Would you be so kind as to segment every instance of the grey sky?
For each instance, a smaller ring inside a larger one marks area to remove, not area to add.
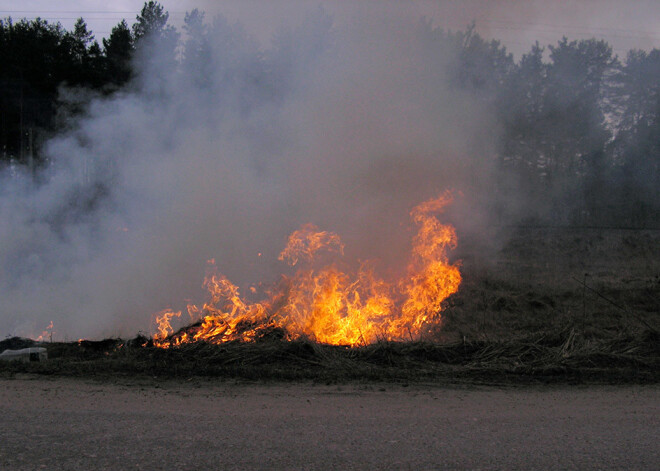
[[[570,39],[602,38],[607,40],[620,56],[632,48],[652,49],[660,47],[660,0],[569,0],[560,2],[540,0],[358,0],[353,2],[333,0],[321,2],[337,21],[349,21],[355,10],[391,10],[397,14],[409,14],[431,18],[434,24],[443,28],[462,29],[474,19],[477,23],[477,30],[483,37],[499,39],[516,55],[527,51],[536,39],[543,45],[553,44],[565,34]],[[67,29],[72,26],[76,18],[83,16],[98,39],[108,35],[113,26],[125,17],[131,25],[145,1],[140,0],[105,1],[99,0],[25,0],[19,3],[14,0],[0,0],[0,17],[11,16],[15,19],[26,17],[30,19],[39,16],[50,21],[60,21]],[[281,22],[296,21],[305,9],[317,5],[317,1],[303,0],[244,0],[202,1],[187,0],[175,2],[160,2],[169,13],[172,24],[179,27],[186,12],[196,7],[207,12],[208,16],[220,12],[230,19],[241,21],[261,42],[267,42]]]

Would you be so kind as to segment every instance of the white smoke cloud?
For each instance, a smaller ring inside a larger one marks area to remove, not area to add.
[[[57,338],[128,336],[150,328],[153,313],[203,296],[200,287],[207,259],[215,258],[219,269],[237,283],[274,282],[283,264],[276,259],[289,233],[307,221],[340,234],[346,245],[348,259],[378,259],[385,270],[403,263],[408,247],[407,213],[412,206],[449,188],[463,191],[453,210],[453,222],[468,231],[484,222],[478,201],[485,195],[493,124],[478,102],[446,87],[446,74],[453,57],[428,38],[419,18],[366,12],[344,23],[332,23],[322,10],[312,10],[301,23],[277,34],[271,46],[260,45],[238,26],[219,19],[204,62],[188,62],[183,73],[164,68],[157,47],[144,56],[136,87],[111,97],[95,99],[69,132],[54,138],[46,148],[53,165],[35,186],[26,178],[3,173],[0,197],[0,334],[37,335],[52,319]]]

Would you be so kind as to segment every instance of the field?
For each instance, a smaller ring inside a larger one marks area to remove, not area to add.
[[[656,383],[660,375],[660,231],[633,231],[629,230],[518,228],[506,230],[493,240],[507,240],[503,244],[488,246],[463,238],[456,256],[462,260],[463,283],[458,293],[446,300],[441,322],[429,328],[423,336],[404,342],[384,342],[353,348],[323,345],[304,340],[285,342],[276,333],[255,343],[214,345],[199,343],[168,349],[152,348],[145,338],[42,344],[48,349],[49,361],[42,363],[0,363],[0,373],[7,378],[20,373],[75,376],[155,376],[167,378],[213,377],[252,380],[312,380],[317,382],[376,381],[455,383]],[[0,350],[29,346],[31,342],[16,338],[0,341]]]

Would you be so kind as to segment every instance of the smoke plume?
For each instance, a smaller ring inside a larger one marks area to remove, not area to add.
[[[181,70],[176,71],[168,51],[155,44],[137,54],[138,77],[128,90],[92,100],[85,113],[45,146],[50,167],[37,177],[8,170],[0,176],[0,334],[36,336],[52,319],[56,338],[129,336],[150,328],[154,312],[202,297],[201,284],[207,259],[215,258],[218,269],[238,284],[276,281],[283,264],[277,260],[289,233],[308,222],[339,234],[346,246],[347,261],[376,260],[383,272],[404,268],[410,235],[408,212],[415,204],[453,188],[457,199],[448,217],[463,232],[475,232],[487,221],[480,202],[488,198],[489,154],[496,130],[481,102],[446,85],[454,57],[431,41],[431,28],[419,18],[366,12],[340,24],[321,9],[313,9],[297,24],[278,30],[270,44],[260,44],[239,25],[220,17],[208,22],[210,40],[196,54],[184,48]]]

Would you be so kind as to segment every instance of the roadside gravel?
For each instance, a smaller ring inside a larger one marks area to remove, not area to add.
[[[375,384],[325,385],[299,384],[240,384],[203,380],[181,382],[92,380],[33,377],[0,380],[0,470],[56,469],[61,470],[116,469],[152,470],[235,469],[483,469],[619,469],[660,470],[659,438],[660,388],[656,386],[505,388],[410,386]]]

